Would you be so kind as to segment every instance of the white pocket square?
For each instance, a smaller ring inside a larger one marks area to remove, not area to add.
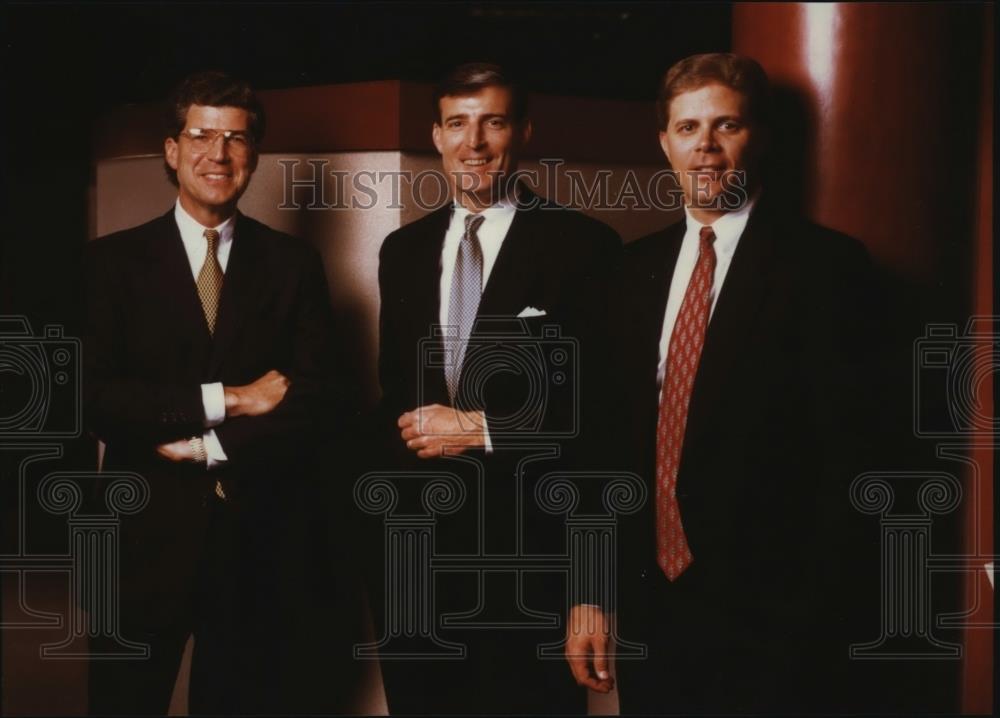
[[[517,318],[529,318],[546,316],[547,312],[544,310],[528,306],[521,310],[521,311],[517,316]]]

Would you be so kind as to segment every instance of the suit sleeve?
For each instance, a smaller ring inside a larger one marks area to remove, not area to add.
[[[269,414],[257,416],[242,416],[229,419],[214,429],[231,465],[247,464],[293,456],[325,432],[335,430],[333,425],[342,415],[342,397],[329,383],[333,359],[332,315],[324,272],[318,256],[311,252],[305,266],[300,272],[294,315],[288,319],[294,323],[290,364],[285,373],[291,383],[283,399]]]
[[[205,417],[200,384],[154,383],[137,378],[125,360],[124,344],[128,339],[124,318],[129,299],[120,292],[122,269],[115,264],[117,258],[101,240],[88,246],[85,257],[86,290],[85,297],[86,307],[83,334],[83,364],[84,370],[83,401],[87,427],[106,443],[128,442],[153,445],[201,433]]]
[[[847,578],[860,569],[859,560],[879,555],[877,551],[865,546],[869,518],[852,508],[849,492],[852,480],[878,463],[885,423],[880,418],[879,344],[885,334],[884,318],[875,282],[874,268],[868,255],[859,242],[838,243],[834,256],[828,261],[829,270],[821,273],[815,305],[815,320],[826,331],[812,332],[812,365],[823,369],[815,373],[810,411],[817,437],[818,463],[823,469],[822,503],[817,506],[817,527],[836,548],[821,578],[830,584],[825,589],[831,593],[853,586]]]
[[[398,439],[397,419],[405,411],[414,407],[407,405],[404,375],[406,363],[399,353],[401,327],[400,315],[401,301],[397,293],[398,280],[395,276],[398,252],[394,251],[393,235],[389,235],[383,243],[379,256],[379,268],[378,273],[380,304],[379,327],[378,375],[382,396],[372,418],[371,432],[374,440],[382,449],[407,454],[405,447]]]

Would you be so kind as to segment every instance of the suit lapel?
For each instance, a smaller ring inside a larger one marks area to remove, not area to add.
[[[224,278],[215,333],[213,339],[211,356],[207,375],[211,377],[217,376],[230,346],[238,335],[247,316],[251,313],[254,296],[261,288],[256,278],[260,272],[267,272],[260,258],[260,243],[253,228],[240,213],[235,216],[233,242]]]
[[[640,333],[646,351],[650,351],[654,353],[653,367],[657,366],[659,361],[659,347],[670,286],[682,241],[686,230],[686,222],[681,222],[667,229],[664,238],[655,248],[654,255],[648,263],[639,304],[636,308],[637,329]]]
[[[658,408],[658,392],[656,381],[659,363],[659,348],[669,290],[686,225],[681,222],[665,230],[648,255],[637,258],[640,264],[638,271],[627,276],[628,285],[621,288],[622,293],[632,298],[622,313],[628,323],[625,330],[633,335],[622,342],[622,346],[635,348],[633,358],[625,371],[635,371],[642,379],[634,385],[640,388],[640,395],[635,399],[647,414],[652,417],[652,424],[645,424],[655,427]]]
[[[425,233],[420,239],[421,245],[413,252],[409,274],[412,282],[412,288],[414,329],[417,341],[432,336],[431,332],[440,325],[440,303],[448,299],[440,296],[441,260],[444,242],[452,211],[450,205],[438,210],[431,216]],[[443,366],[431,368],[425,363],[421,362],[425,389],[423,398],[438,397],[441,403],[447,403],[448,394]],[[443,353],[443,342],[438,339],[438,350]]]
[[[715,404],[733,373],[733,366],[745,350],[747,337],[752,330],[770,282],[768,278],[774,236],[771,222],[764,206],[758,205],[751,217],[736,249],[708,328],[689,407],[686,441],[697,435],[706,425]]]
[[[446,206],[432,214],[426,233],[421,239],[422,243],[418,251],[414,251],[412,259],[413,264],[410,268],[413,284],[414,313],[423,336],[428,336],[433,325],[439,325],[440,303],[448,299],[440,297],[441,259],[445,237],[448,229],[451,213],[451,206]]]
[[[535,272],[540,270],[536,257],[545,238],[539,236],[539,209],[517,210],[502,245],[483,292],[476,317],[515,317],[526,305],[527,292]]]
[[[161,218],[149,248],[150,255],[147,266],[151,269],[149,290],[169,302],[171,314],[177,318],[174,324],[180,334],[200,348],[202,356],[206,355],[211,339],[189,262],[172,209]]]

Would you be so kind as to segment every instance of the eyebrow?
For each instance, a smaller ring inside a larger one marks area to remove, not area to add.
[[[732,121],[745,122],[742,116],[729,114],[731,115],[723,115],[712,119],[712,122],[719,122]],[[701,120],[694,118],[681,118],[673,122],[674,126],[689,123],[697,123]]]
[[[509,119],[510,115],[503,113],[491,113],[489,114],[485,114],[480,117],[481,120],[487,120],[497,118]],[[456,119],[469,119],[470,115],[467,113],[455,113],[444,118],[443,122],[447,122]]]

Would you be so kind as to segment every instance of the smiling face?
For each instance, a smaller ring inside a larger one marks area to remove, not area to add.
[[[475,212],[486,208],[501,199],[506,180],[516,169],[520,150],[531,136],[531,124],[527,121],[517,122],[512,114],[513,107],[512,94],[505,86],[488,86],[470,95],[442,97],[439,102],[440,120],[434,124],[432,135],[435,146],[441,155],[444,169],[448,175],[454,197],[469,210]]]
[[[669,103],[666,129],[660,132],[661,147],[681,183],[689,209],[696,220],[709,224],[727,211],[738,208],[734,200],[744,200],[756,188],[759,135],[748,115],[747,101],[743,94],[724,85],[713,83],[675,96]]]
[[[254,147],[242,152],[222,138],[217,139],[205,152],[196,150],[191,139],[182,132],[177,138],[167,138],[165,142],[165,157],[168,165],[176,171],[181,206],[199,223],[207,227],[215,227],[234,214],[237,202],[247,187],[257,162],[257,156]],[[227,106],[219,107],[191,105],[187,113],[184,132],[197,128],[215,130],[249,131],[249,116],[246,110]]]

